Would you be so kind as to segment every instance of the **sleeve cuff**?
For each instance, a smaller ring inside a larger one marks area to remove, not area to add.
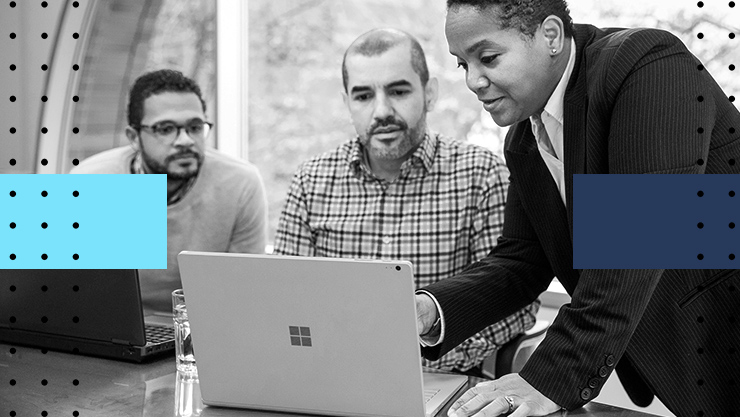
[[[445,325],[444,316],[438,301],[434,295],[427,291],[423,290],[419,290],[415,293],[419,294],[423,293],[431,298],[435,304],[437,311],[439,319],[440,327],[440,331],[438,335],[436,332],[431,332],[432,334],[428,336],[423,337],[419,335],[419,341],[422,346],[427,347],[437,346],[443,342],[445,333]]]

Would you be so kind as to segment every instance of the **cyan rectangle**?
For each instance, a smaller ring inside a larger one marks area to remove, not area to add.
[[[167,194],[166,175],[131,175],[95,174],[81,175],[59,174],[0,174],[0,269],[167,269]],[[41,259],[45,253],[47,260]]]
[[[740,221],[740,196],[735,195],[740,189],[740,175],[594,175],[574,175],[573,206],[574,269],[740,269],[740,239]]]

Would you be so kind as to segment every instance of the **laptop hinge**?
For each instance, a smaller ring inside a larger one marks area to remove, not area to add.
[[[133,345],[129,342],[131,341],[116,339],[111,339],[111,342],[115,344],[130,346]]]

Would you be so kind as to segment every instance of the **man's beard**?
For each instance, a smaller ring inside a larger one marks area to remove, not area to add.
[[[203,160],[203,155],[190,150],[183,150],[173,155],[170,155],[165,158],[164,163],[162,163],[150,157],[144,148],[142,143],[141,148],[141,156],[146,169],[152,174],[166,174],[168,180],[186,180],[198,175],[199,171],[202,166]],[[171,161],[185,156],[193,156],[197,161],[197,168],[191,171],[181,172],[176,172],[170,171],[168,167]]]
[[[426,132],[425,116],[413,127],[410,128],[405,121],[390,116],[383,120],[375,122],[360,138],[360,142],[374,158],[389,160],[398,159],[406,155],[417,147],[422,141]],[[401,137],[392,148],[374,146],[371,139],[376,130],[388,126],[396,127],[403,132]]]

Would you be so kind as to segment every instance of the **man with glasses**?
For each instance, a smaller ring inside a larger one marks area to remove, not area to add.
[[[127,137],[131,145],[104,151],[81,162],[71,173],[114,174],[167,174],[167,269],[140,270],[142,299],[146,311],[171,311],[171,291],[181,287],[176,255],[183,250],[254,253],[263,253],[266,241],[266,197],[260,174],[252,164],[229,157],[205,146],[205,141],[212,127],[205,114],[205,104],[198,85],[178,71],[160,70],[144,74],[136,80],[129,93]]]

